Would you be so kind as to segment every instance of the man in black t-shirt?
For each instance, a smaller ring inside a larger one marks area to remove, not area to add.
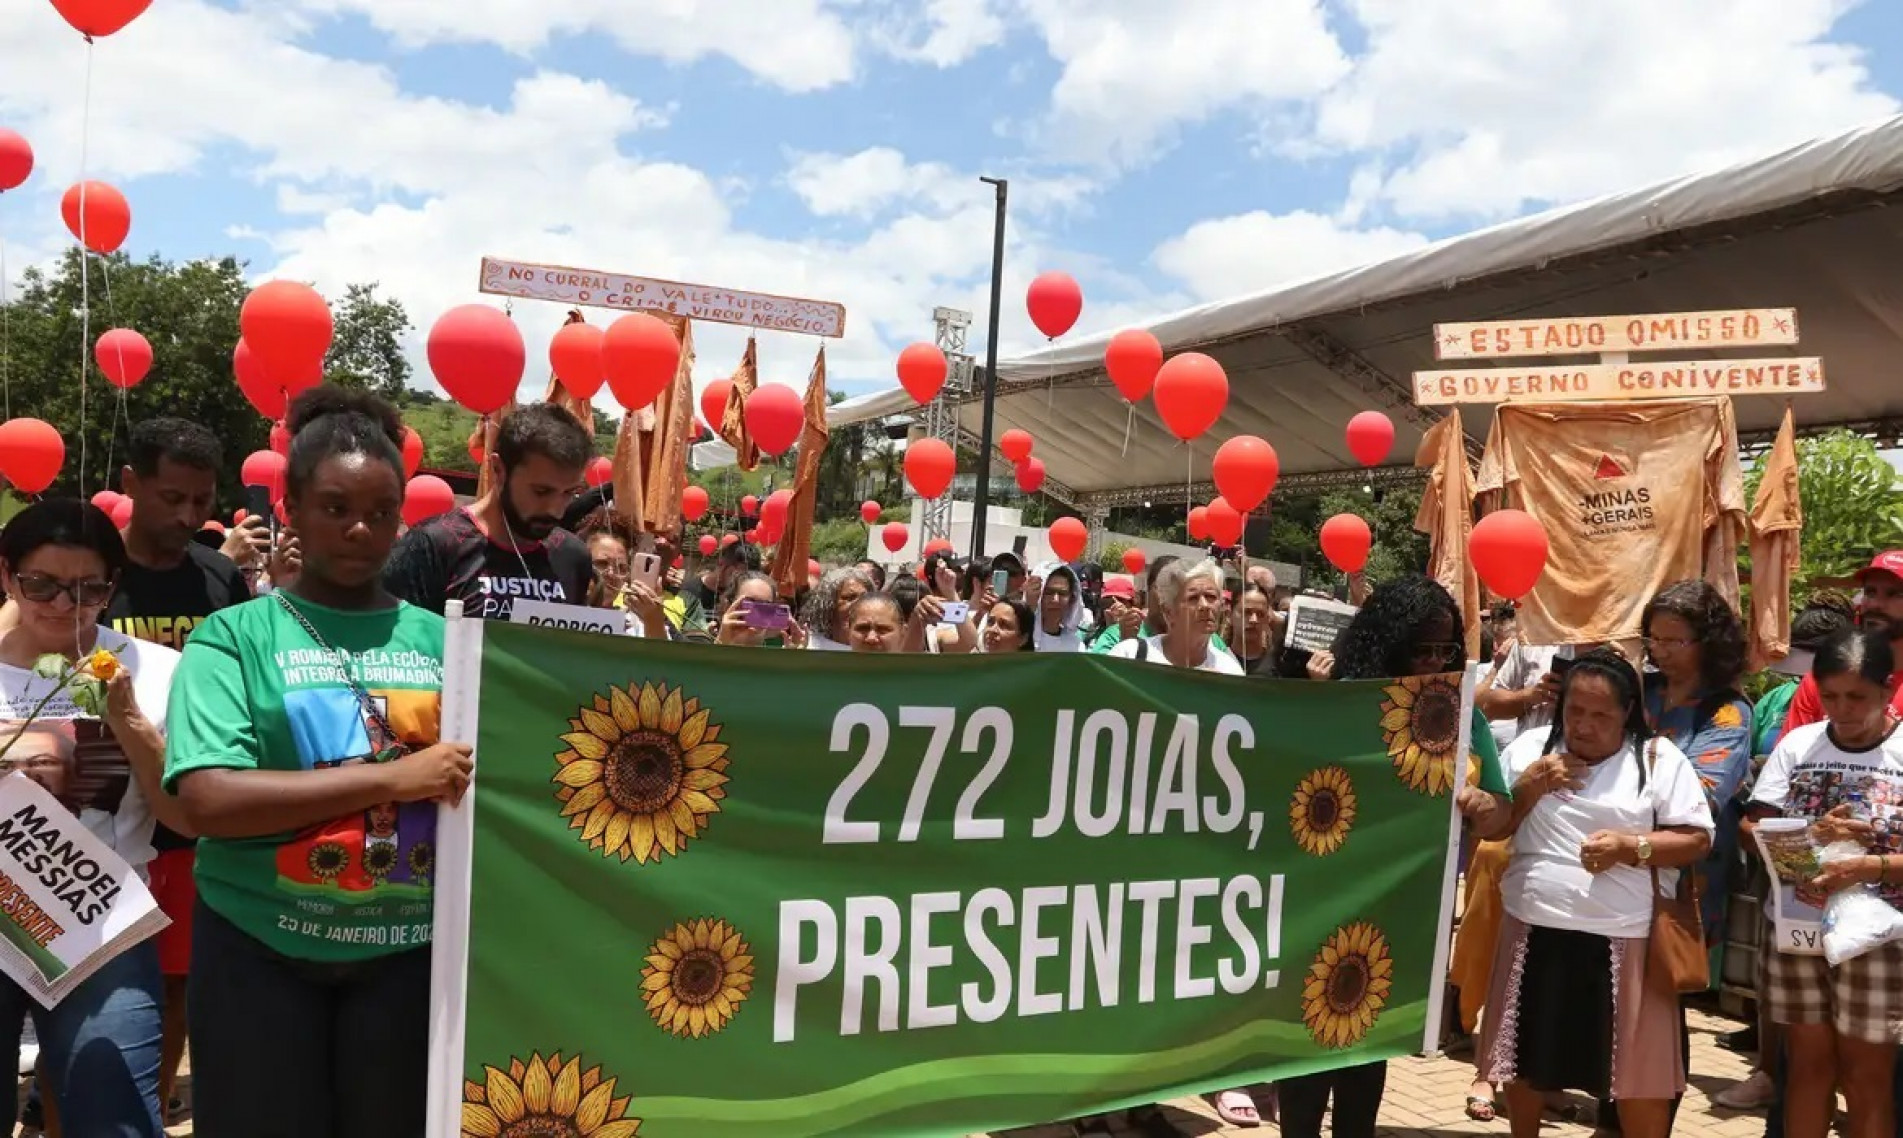
[[[466,508],[459,508],[411,528],[398,543],[386,568],[385,585],[395,596],[440,614],[448,600],[462,600],[466,616],[507,620],[518,597],[580,606],[586,604],[595,569],[584,542],[559,526],[567,509],[582,492],[585,466],[592,454],[591,438],[571,413],[553,404],[530,404],[513,410],[500,424],[495,451],[488,457],[491,491]]]
[[[216,611],[249,600],[252,592],[238,566],[222,553],[195,540],[215,506],[221,446],[211,431],[199,424],[171,417],[143,420],[131,430],[129,462],[121,472],[121,489],[132,502],[132,513],[124,534],[129,563],[100,622],[131,638],[181,650],[194,629]],[[186,993],[191,951],[191,917],[196,898],[193,880],[195,841],[159,824],[152,839],[158,855],[149,865],[150,889],[172,923],[156,937],[164,980],[160,1100],[169,1118],[173,1090],[186,1042]]]
[[[710,622],[717,620],[719,599],[729,584],[744,573],[761,571],[762,561],[759,548],[744,542],[737,542],[721,548],[712,568],[683,583],[680,592],[683,597],[692,598],[708,616]]]

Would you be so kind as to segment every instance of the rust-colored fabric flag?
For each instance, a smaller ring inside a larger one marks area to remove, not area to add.
[[[477,467],[478,480],[476,495],[479,499],[488,494],[493,484],[492,472],[486,461],[488,456],[493,453],[501,420],[514,410],[516,404],[512,402],[497,413],[480,418],[468,440],[469,452]]]
[[[816,520],[816,501],[821,461],[828,445],[827,410],[828,404],[825,350],[822,343],[812,369],[804,400],[804,415],[791,501],[781,539],[776,546],[770,572],[782,597],[791,598],[807,589],[812,530]]]
[[[735,451],[737,464],[742,471],[751,471],[757,468],[759,455],[745,426],[744,409],[746,400],[757,387],[758,379],[756,339],[750,336],[741,363],[731,378],[728,397],[721,424],[709,424]]]
[[[653,427],[643,437],[643,477],[646,493],[643,510],[647,529],[656,534],[677,537],[681,526],[681,497],[687,483],[687,459],[694,429],[694,404],[692,379],[695,353],[691,321],[683,318],[676,325],[681,344],[680,360],[674,380],[653,403]]]
[[[1627,640],[1639,636],[1644,605],[1664,586],[1683,579],[1705,578],[1736,603],[1735,536],[1745,513],[1735,431],[1728,398],[1554,404],[1509,404],[1499,407],[1475,485],[1480,493],[1504,491],[1505,504],[1516,505],[1543,522],[1551,546],[1546,571],[1520,609],[1523,642],[1544,645]]]
[[[1469,557],[1469,541],[1473,526],[1473,478],[1466,453],[1464,429],[1458,408],[1452,409],[1448,415],[1424,434],[1414,460],[1416,466],[1431,469],[1413,528],[1430,538],[1428,573],[1450,593],[1461,607],[1467,658],[1478,659],[1481,648],[1482,608],[1480,584]]]
[[[1800,565],[1803,516],[1793,414],[1789,406],[1770,451],[1751,511],[1749,544],[1752,575],[1749,636],[1750,668],[1761,669],[1789,654],[1791,616],[1790,587]]]

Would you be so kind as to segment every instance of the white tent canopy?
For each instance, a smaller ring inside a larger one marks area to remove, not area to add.
[[[1822,356],[1830,390],[1795,400],[1804,427],[1849,424],[1893,437],[1903,429],[1903,386],[1891,375],[1903,357],[1903,212],[1884,207],[1903,203],[1903,120],[1902,116],[1754,161],[1500,224],[1381,262],[1169,315],[1147,325],[1169,351],[1208,351],[1228,370],[1231,394],[1226,414],[1193,451],[1199,475],[1221,441],[1236,434],[1260,434],[1276,447],[1286,479],[1354,470],[1342,434],[1348,418],[1371,407],[1389,412],[1398,427],[1393,463],[1405,468],[1423,430],[1440,416],[1412,406],[1409,372],[1435,367],[1431,327],[1438,322],[1744,308],[1796,307],[1802,343],[1781,354]],[[1125,451],[1128,408],[1100,368],[1108,333],[1069,341],[999,365],[996,430],[1020,427],[1034,434],[1051,491],[1083,507],[1182,499],[1191,456],[1164,430],[1148,400],[1138,407]],[[895,388],[839,403],[829,413],[835,425],[904,413],[917,405]],[[1741,433],[1774,429],[1784,404],[1770,397],[1737,400]],[[974,394],[957,401],[958,425],[969,444],[980,427],[981,401]],[[1468,432],[1484,435],[1486,408],[1468,411]],[[1744,354],[1761,357],[1781,352],[1757,347]],[[1201,483],[1190,490],[1198,498],[1214,492]]]

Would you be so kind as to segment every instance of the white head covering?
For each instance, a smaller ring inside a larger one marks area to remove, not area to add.
[[[1037,652],[1083,652],[1084,644],[1078,630],[1085,612],[1081,581],[1075,572],[1065,563],[1052,561],[1039,564],[1034,573],[1040,580],[1048,583],[1054,575],[1061,573],[1071,580],[1072,589],[1070,605],[1059,633],[1047,633],[1043,623],[1041,596],[1039,602],[1038,611],[1034,613],[1034,647]]]

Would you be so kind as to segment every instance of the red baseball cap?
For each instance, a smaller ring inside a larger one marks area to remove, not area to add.
[[[1102,596],[1109,598],[1118,598],[1126,601],[1133,600],[1135,595],[1134,585],[1130,581],[1120,578],[1111,578],[1106,580],[1102,590]]]
[[[1855,574],[1855,579],[1860,583],[1872,574],[1885,573],[1903,580],[1903,550],[1892,550],[1879,553],[1868,566]]]

